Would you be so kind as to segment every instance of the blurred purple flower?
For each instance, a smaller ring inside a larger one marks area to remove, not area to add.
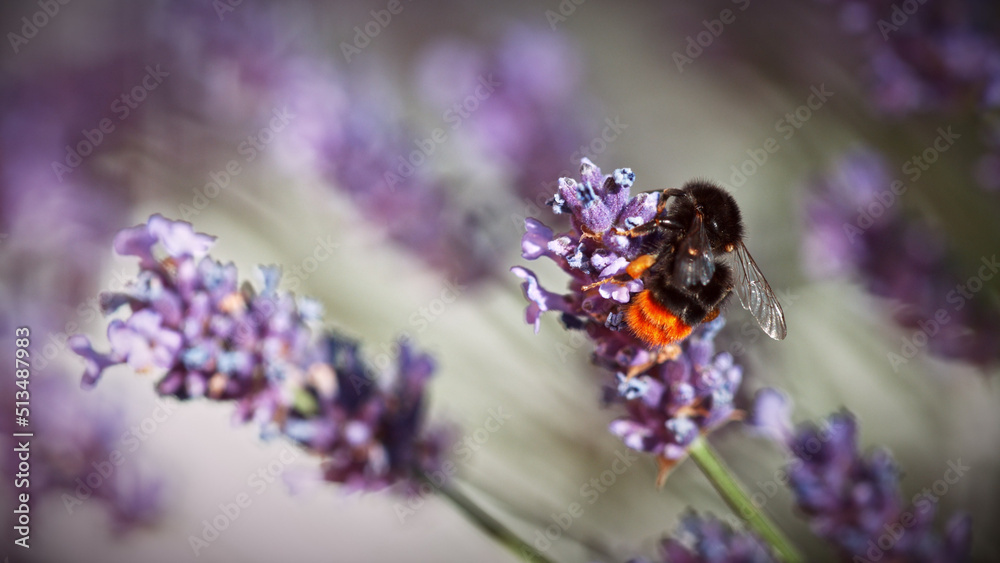
[[[288,11],[260,4],[247,4],[239,6],[208,5],[198,0],[176,0],[172,2],[139,7],[139,26],[143,34],[141,41],[147,56],[154,57],[170,75],[159,87],[158,98],[172,114],[192,118],[217,130],[251,132],[246,124],[254,124],[253,132],[269,119],[274,106],[282,103],[283,85],[291,76],[297,58],[296,51],[289,47]],[[177,138],[175,145],[190,140],[189,146],[174,146],[175,150],[191,150],[181,157],[196,156],[204,146],[199,139]],[[167,124],[164,136],[182,132]]]
[[[280,273],[276,267],[261,268],[263,288],[258,292],[246,284],[239,288],[236,269],[231,263],[223,265],[206,254],[215,238],[194,232],[190,224],[153,215],[146,224],[120,231],[114,242],[119,253],[139,256],[141,270],[136,280],[122,292],[101,295],[107,313],[127,304],[132,312],[126,321],[113,320],[107,329],[111,352],[97,353],[84,335],[71,336],[69,346],[88,361],[83,386],[93,386],[107,367],[125,362],[138,371],[157,369],[165,373],[156,386],[159,393],[183,400],[196,397],[236,401],[236,420],[259,422],[267,434],[282,433],[323,458],[326,480],[345,484],[352,489],[375,490],[403,481],[411,491],[422,473],[438,468],[447,436],[440,430],[424,431],[424,386],[434,371],[431,359],[400,342],[396,366],[379,376],[358,356],[356,344],[334,333],[315,340],[308,324],[319,321],[316,303],[277,291]]]
[[[35,372],[30,379],[31,416],[29,428],[13,426],[13,417],[4,422],[1,442],[5,450],[13,451],[24,438],[12,437],[15,432],[32,431],[36,437],[28,440],[31,453],[31,477],[32,515],[38,503],[36,497],[58,496],[60,505],[72,516],[93,499],[108,511],[114,532],[120,534],[158,523],[164,509],[163,482],[153,475],[128,443],[134,440],[123,413],[92,401],[83,401],[76,387],[60,375],[41,375]],[[3,381],[4,395],[13,398],[14,392],[22,390],[14,387],[15,379],[11,376]],[[18,457],[14,455],[7,458],[6,475],[17,474]],[[2,357],[13,365],[13,355]],[[9,327],[5,319],[0,319],[0,326]]]
[[[968,277],[958,274],[942,237],[925,224],[901,213],[900,206],[886,206],[877,196],[891,191],[894,182],[883,157],[872,149],[860,149],[841,158],[829,173],[807,185],[806,217],[810,228],[805,235],[803,251],[809,271],[818,278],[825,278],[832,274],[850,273],[860,277],[869,291],[877,296],[890,299],[903,305],[894,314],[896,322],[909,333],[906,338],[919,340],[918,332],[922,333],[931,352],[947,358],[958,359],[985,366],[994,364],[1000,357],[1000,311],[986,300],[973,307],[964,302],[971,296],[964,287]],[[937,330],[926,332],[924,326],[935,326]],[[941,310],[948,319],[941,323]]]
[[[624,401],[627,415],[613,422],[609,430],[631,448],[657,455],[661,468],[659,483],[663,482],[670,468],[686,456],[688,447],[695,438],[732,419],[735,413],[733,398],[742,380],[742,369],[727,352],[715,353],[713,339],[725,322],[721,317],[699,326],[687,340],[669,350],[651,350],[628,330],[623,323],[623,311],[632,294],[643,290],[642,280],[633,280],[622,286],[608,283],[586,290],[582,288],[624,271],[627,265],[640,255],[645,237],[627,237],[619,233],[654,219],[659,193],[629,194],[636,177],[627,167],[605,176],[590,160],[582,159],[580,182],[563,177],[550,205],[554,213],[571,215],[571,231],[557,234],[536,219],[527,219],[521,254],[526,259],[549,258],[571,276],[569,293],[563,296],[544,289],[533,272],[518,266],[510,270],[524,281],[522,287],[529,302],[526,321],[538,329],[543,311],[558,311],[566,328],[585,331],[595,344],[594,363],[616,374],[617,393],[611,393],[611,401]]]
[[[823,428],[808,424],[793,432],[787,416],[789,409],[784,396],[771,388],[758,392],[752,423],[771,437],[779,436],[794,458],[788,469],[789,484],[795,496],[798,508],[809,522],[813,531],[837,547],[845,558],[861,558],[942,563],[968,561],[971,537],[969,517],[964,514],[956,514],[947,523],[945,537],[938,536],[932,528],[937,505],[915,496],[913,508],[906,505],[899,487],[899,472],[888,452],[880,449],[864,456],[858,451],[857,425],[853,416],[846,412],[831,415]]]
[[[858,35],[867,58],[866,74],[872,102],[876,109],[890,115],[900,116],[931,111],[978,110],[996,108],[1000,103],[1000,47],[995,34],[996,12],[973,0],[947,0],[901,6],[892,0],[835,0],[841,11],[841,21],[846,31]]]
[[[665,539],[662,544],[662,562],[667,563],[770,563],[774,561],[763,544],[756,536],[748,533],[735,531],[723,522],[712,516],[701,517],[692,511],[684,515],[678,528],[673,537]],[[629,563],[653,563],[650,559],[632,559]]]
[[[123,532],[137,526],[151,525],[161,517],[163,506],[163,482],[159,479],[150,477],[147,471],[129,451],[127,441],[132,438],[122,412],[80,398],[76,389],[60,376],[32,380],[32,399],[36,406],[32,420],[38,434],[47,437],[33,443],[40,448],[39,457],[45,461],[40,466],[38,482],[43,493],[61,493],[62,503],[71,514],[91,498],[98,499],[109,508],[116,531]]]
[[[44,322],[65,323],[62,307],[75,308],[90,290],[89,284],[98,268],[93,259],[94,250],[107,244],[115,217],[125,212],[129,200],[112,166],[95,166],[120,146],[126,134],[124,124],[107,134],[95,129],[102,120],[111,116],[107,106],[121,93],[119,85],[126,74],[125,61],[116,60],[79,69],[51,68],[20,76],[4,72],[0,80],[0,239],[0,273],[5,281],[0,287],[0,296],[10,295],[9,303],[16,303],[21,312],[45,316]]]
[[[395,90],[368,76],[340,72],[315,61],[301,61],[293,79],[286,83],[286,96],[297,115],[290,134],[291,151],[299,157],[304,153],[331,186],[346,195],[367,219],[384,230],[392,241],[429,265],[464,283],[475,283],[495,274],[495,245],[481,233],[479,216],[461,205],[450,187],[436,176],[427,164],[439,147],[442,137],[435,133],[416,134],[393,109],[401,103],[390,94]]]
[[[128,423],[122,412],[109,411],[85,400],[60,376],[52,374],[51,362],[62,347],[58,336],[92,313],[88,299],[101,265],[96,249],[106,247],[118,219],[127,209],[130,200],[119,168],[108,164],[139,122],[120,122],[109,107],[130,80],[135,59],[116,53],[71,68],[48,65],[43,69],[33,66],[24,74],[5,72],[0,84],[0,239],[1,300],[5,305],[0,324],[4,332],[12,334],[15,326],[29,326],[33,337],[30,430],[45,438],[32,441],[31,490],[40,495],[61,495],[60,503],[72,516],[91,499],[107,508],[116,533],[156,523],[163,511],[162,480],[127,446]],[[14,398],[14,377],[4,379],[4,396]],[[4,437],[24,428],[14,427],[12,418],[2,423]],[[93,357],[88,369],[96,372],[103,368],[101,357]],[[106,119],[115,127],[110,133],[98,127]],[[16,447],[5,438],[4,449]],[[14,358],[0,354],[11,365]]]
[[[591,108],[584,95],[582,56],[566,36],[551,30],[526,26],[514,26],[505,31],[497,47],[491,50],[456,39],[443,40],[427,49],[418,63],[419,86],[425,98],[444,112],[453,129],[466,131],[478,150],[507,177],[518,195],[533,204],[551,193],[551,179],[569,174],[574,159],[594,151],[588,144],[593,136],[590,123]],[[598,138],[600,153],[606,149],[608,140]]]

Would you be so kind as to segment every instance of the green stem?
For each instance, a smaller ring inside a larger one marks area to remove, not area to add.
[[[766,542],[770,545],[781,560],[787,563],[798,563],[802,561],[802,557],[791,543],[765,514],[755,505],[732,473],[705,438],[697,438],[688,449],[691,457],[733,511],[739,516]]]
[[[534,563],[553,563],[553,561],[545,556],[532,546],[520,539],[517,535],[480,507],[472,500],[451,484],[439,486],[432,481],[427,480],[442,496],[448,500],[473,523],[490,536],[503,545],[522,560]]]

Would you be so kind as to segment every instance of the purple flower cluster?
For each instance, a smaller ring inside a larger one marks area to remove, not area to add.
[[[435,139],[422,139],[431,149],[418,148],[406,127],[385,117],[383,108],[375,106],[361,93],[344,93],[349,101],[338,115],[323,118],[324,129],[316,141],[320,169],[333,186],[348,196],[368,218],[383,228],[394,242],[409,250],[431,266],[458,278],[462,282],[478,282],[494,272],[493,248],[477,233],[477,217],[462,208],[444,183],[424,167],[429,157],[424,150],[436,150]],[[301,112],[300,119],[311,119],[310,115]]]
[[[742,380],[742,370],[728,353],[714,353],[714,337],[724,324],[722,317],[697,327],[691,336],[672,351],[650,349],[632,334],[623,321],[623,311],[633,294],[643,290],[642,280],[633,280],[623,285],[608,283],[585,289],[599,281],[625,272],[629,263],[641,254],[644,237],[629,237],[620,233],[653,220],[660,193],[629,194],[636,176],[626,167],[605,176],[590,160],[582,159],[580,182],[567,178],[559,179],[559,190],[549,203],[556,214],[570,215],[571,230],[558,234],[537,220],[528,218],[522,242],[522,256],[530,261],[546,256],[571,276],[568,294],[557,294],[544,289],[532,271],[519,266],[510,270],[524,280],[522,286],[529,303],[526,320],[538,331],[542,312],[558,311],[566,328],[586,331],[595,345],[593,362],[617,375],[617,400],[623,400],[628,415],[611,423],[610,430],[630,448],[655,454],[661,462],[661,483],[668,469],[685,456],[692,440],[731,419],[735,412],[732,400]]]
[[[979,300],[974,307],[966,302],[975,297],[965,286],[968,276],[960,275],[950,260],[945,241],[928,226],[902,214],[898,205],[887,207],[877,197],[891,189],[893,181],[884,158],[874,150],[864,149],[847,154],[836,163],[830,173],[812,182],[808,187],[806,209],[808,223],[811,227],[804,240],[804,253],[808,267],[815,276],[822,278],[835,273],[856,273],[873,294],[896,301],[903,305],[894,314],[896,322],[914,335],[932,320],[938,328],[935,334],[925,335],[927,347],[931,352],[947,358],[960,359],[984,366],[997,362],[1000,343],[1000,312],[986,300]],[[940,311],[946,312],[947,322],[942,323]],[[903,360],[889,356],[894,364]]]
[[[263,287],[258,293],[248,284],[238,285],[236,266],[219,262],[206,255],[215,238],[195,232],[189,223],[171,221],[155,214],[147,223],[121,231],[113,241],[118,254],[136,256],[140,261],[140,275],[125,291],[101,294],[101,304],[108,314],[127,304],[132,314],[125,320],[113,319],[108,327],[109,353],[95,352],[86,336],[74,335],[69,345],[87,361],[83,386],[93,386],[108,367],[123,363],[138,371],[161,370],[166,373],[157,384],[158,393],[183,400],[198,397],[237,402],[237,420],[259,422],[268,433],[283,433],[324,458],[325,478],[358,489],[373,490],[418,477],[422,471],[435,469],[444,437],[438,433],[423,434],[423,390],[434,369],[430,359],[401,342],[396,367],[378,378],[357,354],[357,345],[334,333],[316,340],[308,323],[321,320],[319,304],[277,290],[281,272],[275,267],[261,268]]]
[[[774,561],[762,543],[752,534],[735,531],[723,522],[711,516],[702,517],[692,512],[684,516],[674,536],[663,541],[662,546],[663,562],[676,563],[770,563]],[[653,563],[646,558],[632,559],[629,563]]]
[[[947,523],[945,537],[939,537],[932,528],[937,504],[919,495],[913,498],[914,506],[908,508],[899,489],[899,472],[889,453],[878,449],[865,457],[858,450],[856,421],[848,412],[831,415],[823,428],[808,424],[793,432],[789,419],[790,407],[784,396],[772,389],[764,389],[757,395],[753,423],[764,432],[787,446],[794,459],[788,470],[788,477],[798,508],[808,520],[814,532],[834,545],[848,558],[866,557],[870,560],[915,561],[932,563],[949,563],[969,560],[970,538],[970,519],[965,514],[956,514]]]
[[[726,322],[720,317],[699,327],[681,345],[681,354],[657,365],[644,375],[628,380],[618,372],[618,395],[625,400],[626,416],[612,422],[608,429],[630,448],[654,454],[658,457],[661,470],[658,483],[662,485],[668,471],[687,454],[687,449],[696,438],[733,419],[737,414],[734,404],[734,398],[742,380],[742,369],[728,352],[715,352],[714,337]]]
[[[931,113],[975,114],[1000,108],[1000,43],[997,33],[1000,17],[995,8],[977,0],[943,0],[932,2],[897,2],[893,0],[833,0],[839,7],[842,27],[859,37],[866,59],[865,74],[871,103],[877,111],[894,118]],[[980,158],[976,168],[976,179],[983,188],[995,191],[1000,185],[1000,147],[995,126],[981,120],[988,153]]]
[[[840,9],[840,20],[846,30],[859,36],[868,59],[866,72],[873,104],[879,111],[898,116],[931,111],[974,110],[997,108],[1000,104],[1000,43],[996,40],[994,10],[983,3],[973,0],[946,0],[939,2],[901,3],[890,0],[835,0]]]

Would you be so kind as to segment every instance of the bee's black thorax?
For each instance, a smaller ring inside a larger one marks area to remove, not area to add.
[[[722,253],[724,248],[743,240],[744,228],[740,210],[734,198],[725,190],[707,181],[691,181],[684,186],[683,191],[689,194],[689,198],[678,198],[672,202],[668,214],[669,218],[681,225],[691,225],[696,212],[700,212],[713,252]]]

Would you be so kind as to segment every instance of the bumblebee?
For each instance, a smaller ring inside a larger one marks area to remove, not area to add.
[[[687,183],[680,189],[668,189],[660,192],[656,215],[651,221],[629,230],[618,229],[616,233],[631,237],[648,237],[643,243],[643,253],[628,265],[625,274],[602,280],[583,289],[607,283],[624,283],[632,279],[641,279],[644,288],[624,306],[624,320],[632,334],[655,350],[685,339],[697,325],[715,319],[731,293],[735,292],[744,308],[748,309],[765,333],[778,341],[786,337],[786,325],[780,304],[743,242],[745,231],[739,207],[730,193],[710,182],[697,180]]]

